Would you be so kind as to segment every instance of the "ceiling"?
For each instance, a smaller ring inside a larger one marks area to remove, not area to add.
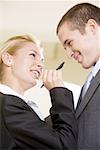
[[[0,3],[0,19],[1,17],[0,26],[0,40],[2,41],[5,37],[7,38],[10,36],[17,34],[31,34],[36,36],[42,41],[49,41],[49,42],[58,40],[57,39],[56,34],[56,26],[60,19],[67,10],[75,4],[77,3],[84,2],[90,2],[92,3],[100,6],[100,0],[68,0],[62,1],[64,0],[56,1],[41,1],[43,0],[38,1],[30,0],[32,1],[27,0],[27,1],[20,0],[14,1],[16,0],[1,0]]]

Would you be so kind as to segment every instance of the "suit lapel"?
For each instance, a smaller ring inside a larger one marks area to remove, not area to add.
[[[76,110],[76,115],[75,113],[76,117],[77,118],[78,118],[88,103],[95,92],[98,87],[100,83],[100,69],[97,74],[93,80],[88,90],[87,91],[85,97],[84,95],[84,100],[83,98],[80,104],[79,104]]]
[[[83,88],[82,86],[79,98],[77,104],[76,109],[76,111],[79,106],[82,100],[82,94]]]

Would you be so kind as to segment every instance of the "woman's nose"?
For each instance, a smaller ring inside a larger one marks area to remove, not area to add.
[[[38,60],[37,63],[36,63],[39,68],[43,69],[44,67],[44,61],[42,60]]]

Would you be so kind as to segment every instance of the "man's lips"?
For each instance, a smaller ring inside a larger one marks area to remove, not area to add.
[[[77,62],[81,63],[82,59],[81,54],[78,52],[74,54],[74,58]]]

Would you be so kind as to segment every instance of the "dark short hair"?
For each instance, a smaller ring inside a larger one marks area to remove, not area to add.
[[[57,26],[57,28],[56,33],[58,34],[59,29],[65,22],[69,23],[69,26],[72,30],[77,29],[83,34],[85,33],[85,26],[89,19],[93,19],[98,23],[96,24],[100,25],[100,8],[92,4],[88,3],[81,3],[79,4],[78,4],[74,6],[64,14],[64,15],[61,19]]]

